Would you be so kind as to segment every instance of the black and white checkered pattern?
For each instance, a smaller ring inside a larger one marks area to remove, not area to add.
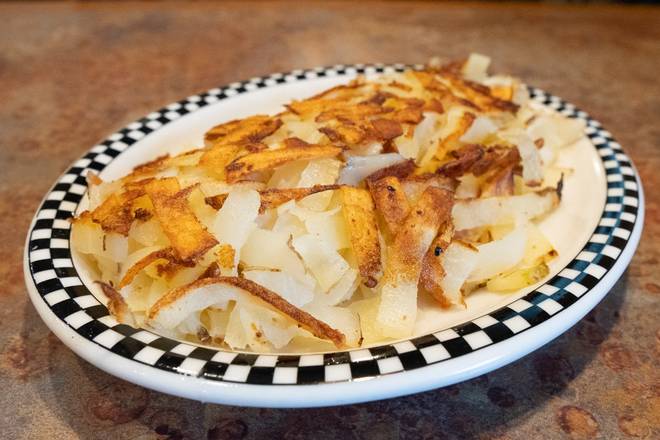
[[[256,89],[322,77],[402,71],[406,65],[338,66],[273,74],[215,89],[172,104],[129,125],[93,148],[63,175],[49,193],[36,215],[27,250],[32,279],[42,298],[56,317],[65,322],[81,336],[122,357],[178,374],[197,376],[210,380],[255,384],[310,384],[356,380],[420,368],[467,354],[510,338],[559,314],[589,292],[613,266],[626,246],[638,216],[639,191],[636,173],[628,157],[611,135],[585,113],[556,97],[534,88],[529,91],[533,99],[569,117],[581,119],[587,122],[586,133],[599,153],[607,175],[607,201],[598,226],[580,254],[547,283],[523,297],[500,309],[453,328],[396,343],[371,348],[324,354],[292,355],[262,355],[231,352],[184,343],[118,323],[82,282],[73,266],[69,245],[70,223],[66,220],[72,216],[86,189],[85,174],[90,170],[98,172],[137,141],[170,122],[209,104]]]

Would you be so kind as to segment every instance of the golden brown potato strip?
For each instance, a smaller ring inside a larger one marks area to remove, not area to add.
[[[259,212],[262,213],[271,208],[275,208],[291,200],[300,200],[310,195],[321,192],[338,189],[342,185],[334,184],[328,185],[315,185],[311,187],[303,188],[273,188],[259,191],[261,202]],[[220,209],[229,194],[220,194],[214,196],[206,197],[205,202],[214,209]]]
[[[107,198],[91,213],[91,217],[94,222],[100,224],[102,228],[105,232],[114,232],[122,235],[127,236],[136,214],[133,209],[133,202],[144,194],[144,189],[131,189],[118,194],[112,194]],[[138,215],[143,215],[139,212]]]
[[[170,158],[170,154],[165,154],[154,159],[150,161],[139,165],[133,168],[132,172],[123,179],[127,180],[131,180],[140,176],[143,175],[157,172],[162,169]]]
[[[302,160],[310,160],[320,158],[335,157],[341,153],[342,149],[338,147],[325,145],[310,145],[310,146],[290,148],[284,148],[273,150],[267,150],[255,153],[245,155],[234,160],[225,167],[227,182],[233,183],[250,174],[250,173],[272,169],[293,161]]]
[[[177,255],[178,260],[188,261],[196,259],[219,242],[211,235],[195,216],[188,203],[186,190],[181,191],[176,178],[166,178],[151,181],[145,187],[146,191],[154,206],[154,213]]]
[[[325,122],[333,120],[337,120],[354,124],[364,120],[368,117],[390,112],[392,110],[375,103],[370,102],[357,104],[342,102],[334,106],[325,110],[315,118],[315,122]]]
[[[262,140],[276,131],[282,124],[281,119],[265,115],[257,115],[243,119],[230,121],[216,126],[205,133],[205,144],[208,146],[249,143],[258,143]]]
[[[469,144],[448,153],[456,159],[451,160],[440,167],[436,172],[443,175],[451,177],[459,177],[469,172],[472,168],[484,155],[484,149],[481,145]]]
[[[351,187],[342,187],[340,191],[343,199],[343,214],[347,227],[352,247],[356,257],[360,274],[365,285],[371,288],[375,287],[382,272],[381,253],[375,207],[371,196],[368,190]]]
[[[242,149],[241,145],[233,144],[226,145],[222,144],[206,149],[200,160],[199,165],[207,170],[207,172],[219,180],[224,180],[226,175],[225,167],[235,159],[237,155]]]
[[[443,189],[430,186],[424,191],[397,232],[388,254],[385,277],[389,280],[395,280],[398,275],[405,280],[417,283],[419,279],[423,259],[437,234],[440,226],[450,218],[453,201],[453,192]]]
[[[376,134],[377,139],[383,141],[388,141],[394,139],[399,136],[403,134],[403,129],[401,125],[398,121],[388,119],[381,118],[370,121]]]
[[[332,341],[339,349],[345,345],[345,335],[309,314],[293,305],[277,294],[254,282],[244,278],[234,277],[216,277],[214,278],[203,278],[169,292],[158,300],[150,309],[148,315],[149,319],[153,320],[162,309],[186,296],[188,292],[194,289],[215,284],[225,284],[239,288],[260,300],[268,306],[296,321],[301,327],[311,332],[314,336]]]
[[[367,133],[365,129],[351,125],[338,125],[334,127],[327,126],[319,128],[319,132],[325,134],[330,141],[341,146],[350,146],[360,144],[366,139]]]
[[[452,88],[462,94],[464,98],[474,103],[483,110],[488,111],[505,111],[513,113],[518,111],[519,106],[513,102],[493,96],[489,87],[467,80],[460,78],[456,75],[451,74],[443,75],[450,83]]]
[[[400,180],[396,177],[392,176],[387,176],[375,181],[368,181],[368,186],[378,211],[381,215],[386,224],[391,235],[395,233],[409,214],[410,208],[406,195]]]
[[[120,289],[130,284],[137,275],[149,265],[159,260],[165,260],[169,262],[176,262],[176,257],[172,248],[165,248],[153,252],[147,255],[130,267],[119,282],[117,287]]]
[[[302,147],[306,147],[310,145],[309,143],[297,137],[292,137],[283,140],[283,143],[286,148]]]
[[[428,292],[439,302],[442,307],[448,307],[452,304],[444,295],[440,283],[445,275],[445,271],[441,263],[441,256],[450,243],[453,235],[454,229],[450,218],[447,218],[427,252],[423,259],[420,277],[420,286]],[[446,211],[449,214],[451,210]]]
[[[414,160],[410,159],[379,170],[371,174],[364,179],[368,182],[374,182],[384,177],[391,176],[396,177],[400,179],[404,178],[410,175],[415,171],[416,167]]]

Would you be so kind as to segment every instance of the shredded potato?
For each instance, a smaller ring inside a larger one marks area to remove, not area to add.
[[[474,53],[465,61],[442,65],[435,60],[423,69],[356,79],[306,99],[292,102],[276,115],[257,115],[216,125],[206,132],[203,146],[175,156],[163,155],[142,165],[117,181],[106,181],[94,174],[88,174],[88,209],[74,217],[71,238],[74,250],[92,265],[111,312],[121,322],[150,328],[167,336],[256,352],[325,349],[363,346],[413,334],[419,307],[429,303],[441,310],[466,306],[465,296],[485,287],[492,292],[514,292],[546,279],[557,252],[535,224],[559,206],[564,177],[572,170],[554,165],[560,150],[584,136],[583,124],[529,104],[527,88],[512,76],[488,75],[489,58]],[[424,294],[435,301],[417,301]]]

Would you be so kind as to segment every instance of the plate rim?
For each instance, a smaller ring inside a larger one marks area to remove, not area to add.
[[[422,391],[466,380],[514,361],[560,335],[579,320],[603,298],[625,270],[637,247],[643,226],[644,198],[641,182],[632,162],[612,136],[587,114],[559,98],[536,88],[530,88],[531,98],[567,116],[587,121],[586,135],[598,153],[605,170],[608,187],[601,220],[581,252],[548,282],[523,297],[480,317],[500,313],[492,326],[482,327],[474,323],[479,317],[443,331],[365,349],[354,349],[319,355],[237,354],[228,350],[202,348],[157,336],[152,339],[151,332],[116,323],[77,276],[68,247],[68,223],[63,215],[75,211],[86,187],[82,174],[88,170],[100,171],[138,140],[182,116],[219,101],[262,88],[327,76],[343,76],[399,71],[412,67],[401,64],[356,64],[321,67],[267,75],[209,90],[168,105],[128,125],[90,149],[61,176],[46,194],[32,220],[26,239],[24,258],[24,276],[31,300],[44,322],[74,352],[102,370],[131,382],[164,392],[203,401],[251,406],[289,407],[322,406],[374,400]],[[552,300],[545,309],[538,304]]]

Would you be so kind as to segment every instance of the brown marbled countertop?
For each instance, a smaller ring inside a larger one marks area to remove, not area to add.
[[[526,439],[535,438],[660,438],[660,279],[658,272],[660,236],[660,198],[654,188],[660,184],[660,9],[645,7],[595,7],[452,5],[417,2],[375,4],[321,3],[310,5],[272,3],[183,4],[0,4],[0,330],[0,438],[110,438],[114,439],[191,438],[366,438],[370,439],[431,438]],[[27,299],[22,272],[23,240],[31,217],[45,191],[68,164],[103,137],[153,109],[196,92],[236,80],[277,71],[343,62],[422,62],[435,54],[456,58],[472,51],[492,55],[496,70],[511,72],[580,106],[602,122],[631,154],[644,180],[647,197],[645,234],[630,268],[608,296],[592,313],[560,338],[514,364],[465,383],[404,398],[337,408],[302,410],[247,409],[199,403],[150,391],[114,378],[79,359],[50,334]]]

